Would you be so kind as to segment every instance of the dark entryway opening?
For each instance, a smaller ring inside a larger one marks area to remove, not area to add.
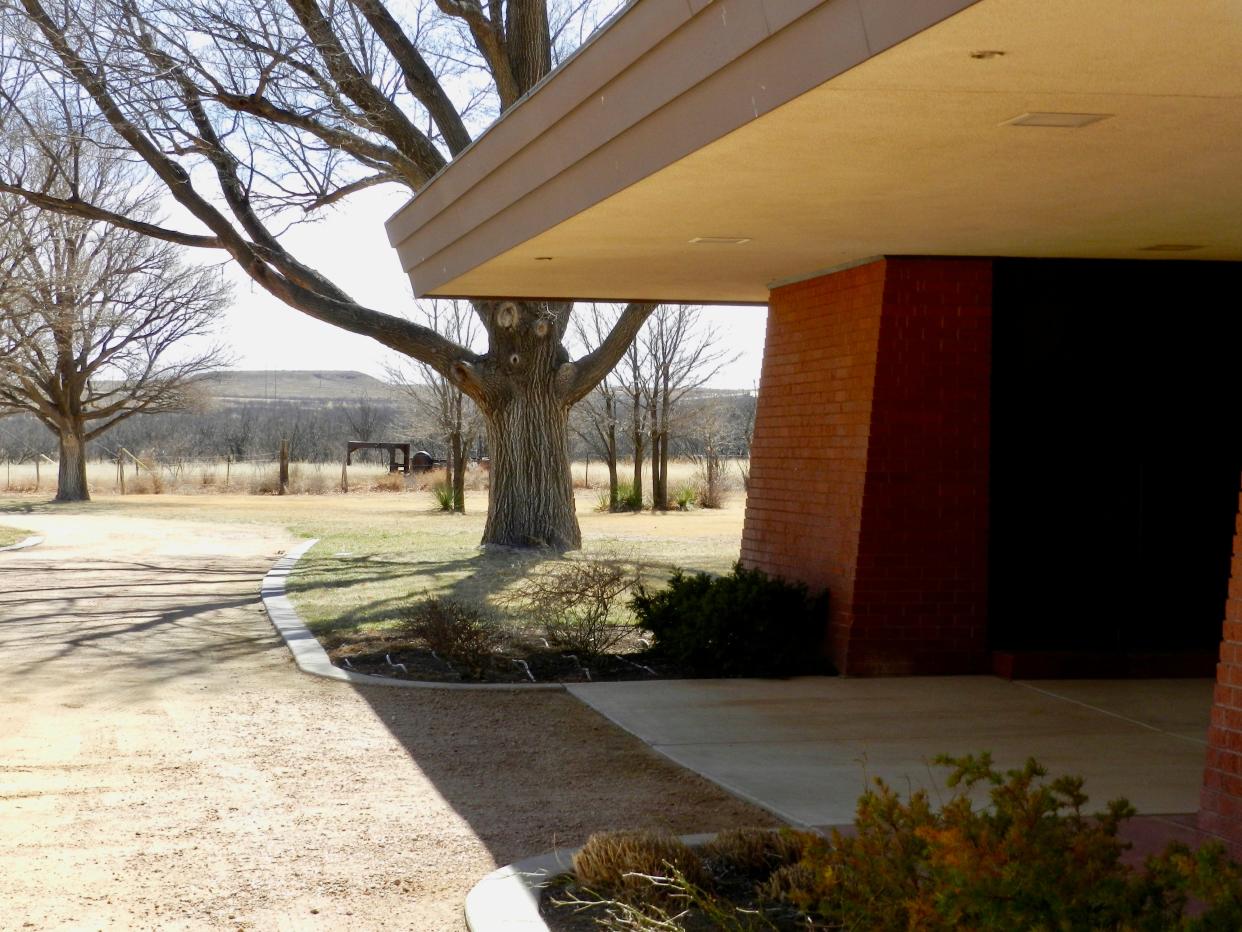
[[[1210,675],[1220,639],[1242,465],[1242,312],[1242,263],[999,260],[995,263],[990,564],[990,643],[994,650],[1042,655],[1047,675]],[[1013,674],[1040,675],[1039,659]]]

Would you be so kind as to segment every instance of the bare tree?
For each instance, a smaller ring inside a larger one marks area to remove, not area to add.
[[[466,454],[480,430],[480,420],[477,407],[457,383],[425,362],[397,363],[388,369],[389,377],[404,389],[417,411],[443,434],[448,455],[448,476],[453,492],[453,511],[465,513],[465,490]],[[471,347],[478,341],[480,328],[472,307],[465,302],[432,300],[419,305],[419,311],[426,325],[464,347]]]
[[[621,407],[621,387],[614,371],[605,376],[593,390],[574,408],[579,415],[575,434],[604,460],[609,474],[609,511],[619,511],[618,488],[618,430]],[[590,345],[600,343],[615,321],[615,314],[610,314],[608,305],[592,303],[586,313],[575,317],[575,335],[582,344]]]
[[[217,349],[187,353],[181,341],[206,334],[229,295],[217,271],[183,264],[178,247],[152,240],[134,231],[75,216],[26,208],[12,212],[7,229],[8,302],[0,323],[0,343],[8,350],[0,360],[0,411],[28,411],[57,436],[60,450],[57,501],[87,501],[86,444],[136,413],[170,411],[184,406],[195,381],[223,361]],[[130,192],[131,179],[120,162],[87,158],[80,152],[65,159],[76,167],[71,189],[92,202],[124,209],[147,222],[152,218],[150,207],[129,202],[144,195]]]
[[[703,324],[700,307],[687,305],[660,307],[645,324],[642,340],[646,349],[647,376],[644,380],[651,459],[653,508],[665,509],[669,508],[668,465],[670,436],[682,401],[717,375],[723,367],[736,360],[721,344],[718,333]]]
[[[0,190],[22,195],[40,207],[112,223],[172,242],[225,253],[263,289],[312,317],[369,337],[433,368],[473,399],[486,420],[493,475],[484,543],[572,548],[580,544],[568,460],[567,417],[570,406],[589,392],[623,355],[654,305],[631,303],[598,346],[574,360],[563,345],[572,303],[493,300],[472,305],[489,338],[486,352],[478,353],[421,324],[363,306],[335,283],[291,253],[284,232],[288,224],[369,187],[390,184],[415,193],[472,141],[472,125],[513,105],[550,71],[554,60],[598,17],[601,3],[539,0],[446,0],[395,7],[378,0],[99,0],[90,3],[0,0],[0,119],[28,121],[32,100],[47,94],[107,125],[186,213],[189,227],[167,225],[84,198],[53,193],[48,184],[62,166],[37,171],[15,158],[0,174]]]

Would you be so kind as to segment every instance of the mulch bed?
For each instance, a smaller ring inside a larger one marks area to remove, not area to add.
[[[685,678],[695,675],[694,671],[680,668],[646,651],[606,655],[592,659],[551,648],[533,648],[529,650],[495,655],[482,670],[465,670],[421,646],[397,639],[386,644],[381,638],[371,638],[364,642],[345,643],[327,651],[335,665],[349,671],[392,678],[450,683],[473,682],[496,683],[583,683],[587,682]]]

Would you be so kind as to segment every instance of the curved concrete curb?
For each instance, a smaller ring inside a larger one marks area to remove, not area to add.
[[[559,683],[494,684],[490,683],[447,683],[407,680],[351,672],[335,666],[312,633],[297,613],[287,595],[286,580],[301,557],[317,543],[319,539],[311,539],[290,550],[276,562],[262,581],[260,595],[270,620],[289,648],[299,669],[311,675],[348,682],[356,685],[449,690],[565,690],[564,685]]]
[[[577,848],[562,848],[513,863],[490,873],[477,883],[467,895],[465,903],[465,921],[470,932],[548,932],[548,927],[540,915],[539,906],[542,890],[548,880],[568,871]],[[681,840],[692,846],[700,846],[715,837],[714,833],[681,836]]]
[[[4,547],[0,547],[0,552],[16,551],[30,548],[43,543],[45,539],[42,536],[32,535],[14,544]]]

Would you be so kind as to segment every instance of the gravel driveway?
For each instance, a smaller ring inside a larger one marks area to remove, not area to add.
[[[744,824],[772,824],[772,818],[669,763],[565,694],[445,692],[352,687],[299,674],[265,618],[257,598],[259,579],[291,539],[272,527],[126,517],[34,514],[11,519],[48,537],[43,547],[0,555],[0,929],[460,929],[463,896],[478,878],[497,865],[555,846],[577,843],[599,828],[647,826],[691,833]]]

